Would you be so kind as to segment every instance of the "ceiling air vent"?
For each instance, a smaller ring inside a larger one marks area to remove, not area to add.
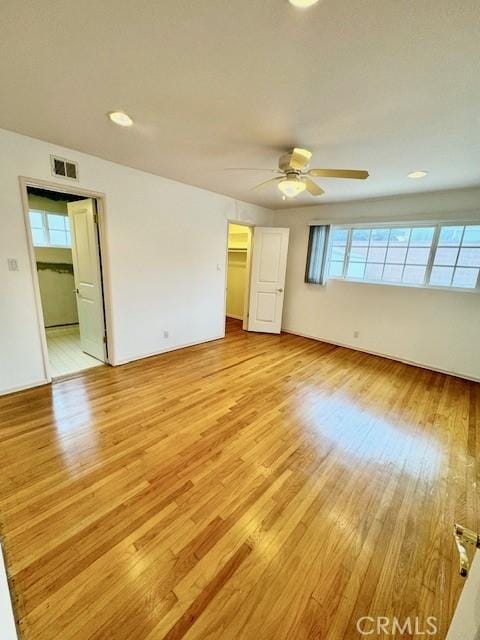
[[[78,180],[78,167],[77,163],[73,162],[66,159],[54,156],[51,156],[51,163],[52,175],[73,180]]]

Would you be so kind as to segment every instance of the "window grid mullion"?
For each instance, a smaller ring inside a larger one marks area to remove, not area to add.
[[[48,221],[47,212],[43,210],[42,215],[43,223],[44,233],[46,240],[47,246],[51,246],[50,231],[48,225]]]
[[[343,267],[343,271],[342,276],[343,279],[346,279],[346,276],[350,260],[351,248],[352,234],[352,230],[351,226],[348,230],[346,247],[345,256]]]
[[[440,235],[443,228],[451,226],[462,226],[462,231],[454,264],[449,266],[453,269],[448,284],[439,285],[440,288],[456,288],[453,284],[456,271],[459,266],[460,253],[462,249],[466,231],[466,223],[461,224],[445,223],[440,222],[436,224],[432,223],[411,224],[407,226],[410,232],[404,260],[401,264],[402,268],[401,278],[397,284],[403,284],[407,265],[407,257],[412,244],[412,232],[415,227],[429,227],[434,229],[426,264],[412,264],[411,266],[425,267],[425,271],[422,282],[413,286],[437,288],[437,286],[431,284],[432,269],[434,268],[437,251],[440,247]],[[347,236],[345,248],[345,255],[341,278],[348,279],[348,270],[351,260],[352,251],[353,231],[358,227],[354,225],[350,226],[345,225],[341,228],[347,228]],[[382,263],[373,260],[372,264],[382,265],[382,272],[380,278],[374,281],[390,284],[396,283],[384,280],[385,268],[388,262],[387,255],[391,245],[392,232],[398,225],[388,227],[389,233],[385,248],[385,257]],[[369,231],[369,238],[366,247],[366,253],[363,278],[351,278],[355,280],[369,281],[366,277],[366,268],[372,243],[372,230],[375,226],[369,228],[362,225],[362,229]],[[480,290],[480,271],[479,269],[475,287],[471,287],[470,290]],[[329,263],[332,259],[333,242],[329,249]],[[446,247],[451,246],[446,243]]]
[[[424,281],[424,285],[428,287],[433,285],[430,285],[431,274],[438,246],[438,243],[441,229],[441,225],[437,224],[435,228],[434,235],[433,237],[426,269]]]

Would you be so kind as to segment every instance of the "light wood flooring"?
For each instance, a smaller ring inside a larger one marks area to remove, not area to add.
[[[72,326],[46,329],[46,335],[47,339],[50,373],[52,377],[57,377],[72,374],[90,368],[103,365],[104,363],[89,355],[83,352],[81,347],[79,327],[77,324]]]
[[[480,385],[362,353],[290,335],[272,336],[242,332],[239,322],[229,321],[226,339],[131,363],[118,368],[100,367],[51,385],[0,398],[0,513],[9,571],[22,635],[29,640],[112,639],[118,640],[207,639],[287,640],[360,638],[355,624],[361,616],[437,617],[439,630],[435,638],[444,638],[461,588],[452,533],[454,520],[474,529],[479,527]]]

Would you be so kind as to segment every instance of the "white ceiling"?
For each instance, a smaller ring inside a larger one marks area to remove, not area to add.
[[[157,174],[272,208],[475,185],[480,184],[480,3],[476,0],[324,0],[310,10],[293,9],[286,0],[86,0],[39,1],[3,0],[0,4],[0,126]],[[276,186],[257,192],[249,189],[270,174],[224,171],[226,167],[276,167],[279,154],[295,144],[313,150],[312,166],[369,169],[369,181],[317,180],[327,192],[322,198],[303,197],[283,204]],[[111,124],[104,114],[113,109],[123,109],[135,119],[135,126],[125,130]],[[429,170],[427,179],[416,181],[406,179],[407,172],[417,169]]]

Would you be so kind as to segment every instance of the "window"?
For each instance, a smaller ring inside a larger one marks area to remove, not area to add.
[[[30,210],[29,214],[33,245],[41,247],[71,247],[71,238],[69,220],[68,216],[60,214],[56,214],[37,210]]]
[[[383,226],[333,227],[330,236],[327,263],[327,278],[341,278],[350,280],[419,286],[444,287],[471,289],[480,288],[479,280],[480,264],[480,225],[444,225],[427,224],[415,226]]]

